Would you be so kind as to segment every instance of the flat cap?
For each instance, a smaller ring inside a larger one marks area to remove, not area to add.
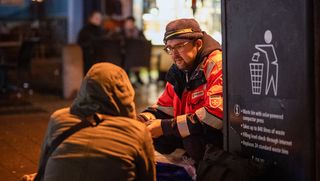
[[[167,41],[171,39],[196,39],[201,38],[203,37],[203,33],[198,23],[195,19],[178,19],[168,23],[166,27],[166,31],[164,35],[164,39],[163,40],[166,45],[166,43]]]

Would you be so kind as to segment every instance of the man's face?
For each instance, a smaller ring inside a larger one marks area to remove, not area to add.
[[[133,21],[131,20],[126,20],[124,23],[124,27],[127,31],[128,30],[134,29],[135,25]]]
[[[100,26],[102,22],[102,15],[100,13],[96,12],[97,13],[94,13],[90,19],[90,21],[93,25]]]
[[[196,56],[198,52],[202,45],[202,40],[198,39],[198,40],[178,39],[171,39],[173,40],[168,40],[166,44],[167,53],[171,54],[172,59],[177,66],[180,70],[190,70],[193,68]]]

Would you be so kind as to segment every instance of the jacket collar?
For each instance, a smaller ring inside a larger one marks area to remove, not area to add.
[[[202,66],[202,64],[200,64],[189,76],[188,73],[187,73],[178,69],[179,68],[175,65],[172,65],[168,72],[166,76],[167,81],[171,84],[173,85],[175,93],[177,94],[180,99],[181,99],[183,92],[185,89],[189,91],[190,90],[192,90],[207,82],[205,76]],[[189,80],[187,81],[187,76]]]

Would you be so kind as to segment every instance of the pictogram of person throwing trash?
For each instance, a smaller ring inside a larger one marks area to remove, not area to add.
[[[266,30],[264,34],[264,39],[266,44],[256,44],[255,47],[258,51],[258,52],[253,53],[252,60],[251,64],[250,62],[249,64],[250,68],[251,82],[252,90],[252,94],[257,95],[261,95],[264,78],[263,80],[263,77],[265,71],[265,95],[269,94],[270,89],[274,91],[273,92],[274,96],[277,96],[278,80],[278,72],[279,68],[278,65],[278,61],[274,46],[275,45],[271,44],[272,38],[272,33],[270,30]],[[266,66],[265,68],[264,70],[264,66]]]

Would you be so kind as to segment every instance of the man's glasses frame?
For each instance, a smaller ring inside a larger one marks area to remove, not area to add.
[[[180,53],[183,53],[181,52],[185,51],[185,46],[190,43],[192,43],[195,41],[187,41],[183,43],[181,43],[173,47],[167,46],[166,45],[164,49],[163,49],[167,54],[172,55],[174,51],[175,50]]]

